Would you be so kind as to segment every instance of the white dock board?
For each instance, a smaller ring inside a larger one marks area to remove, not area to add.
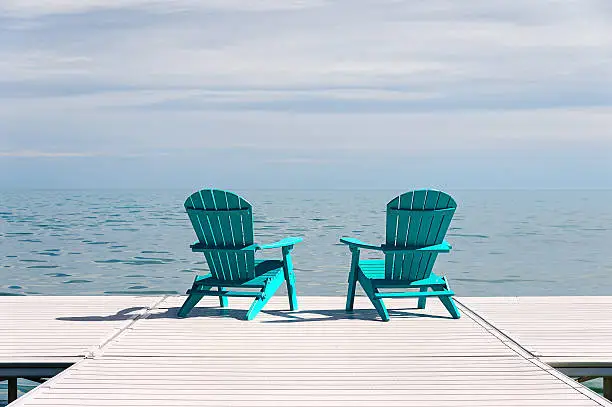
[[[612,406],[608,402],[535,359],[522,356],[509,343],[466,313],[460,320],[452,320],[437,300],[430,298],[426,310],[417,310],[412,300],[388,300],[392,320],[387,323],[380,321],[367,299],[359,297],[353,315],[343,312],[344,297],[300,297],[300,311],[288,311],[287,298],[277,295],[254,321],[242,321],[249,303],[248,299],[230,299],[230,309],[221,311],[216,298],[207,298],[185,319],[175,318],[183,297],[23,297],[1,298],[0,323],[11,332],[0,337],[0,358],[6,360],[33,361],[52,358],[81,360],[75,365],[18,400],[14,406],[310,406],[404,406],[408,404],[424,406]]]
[[[405,300],[387,301],[392,310],[390,323],[381,322],[366,298],[357,298],[355,314],[347,314],[343,311],[344,297],[299,297],[301,311],[289,312],[286,297],[274,297],[255,321],[242,321],[249,302],[244,299],[230,299],[230,310],[220,312],[216,298],[207,298],[186,319],[176,319],[176,312],[184,298],[171,296],[160,303],[144,317],[127,326],[100,350],[17,401],[16,406],[257,406],[407,406],[612,406],[600,397],[542,364],[521,356],[499,338],[467,315],[459,320],[451,320],[437,300],[429,300],[425,311],[413,308],[417,301]],[[89,320],[92,325],[114,319],[113,311],[123,313],[121,307],[102,309]]]
[[[177,319],[176,314],[184,298],[180,297],[168,297],[146,318],[105,347],[104,354],[110,356],[164,356],[170,354],[177,356],[224,356],[277,355],[281,346],[283,353],[294,356],[340,355],[364,358],[376,358],[398,355],[417,357],[442,356],[505,356],[513,354],[512,350],[469,318],[452,319],[439,301],[432,300],[425,311],[416,309],[416,301],[387,301],[392,308],[390,323],[382,322],[366,298],[357,298],[355,313],[349,315],[343,310],[345,298],[339,297],[300,297],[300,311],[288,311],[287,298],[274,297],[255,320],[246,323],[242,319],[249,304],[249,299],[230,299],[231,308],[223,316],[216,298],[206,298],[201,303],[204,307],[195,308],[187,319]]]
[[[120,329],[130,323],[140,313],[160,300],[160,297],[112,296],[6,296],[0,298],[0,363],[21,362],[66,362],[70,363],[81,359]]]
[[[612,297],[595,297],[561,296],[559,297],[482,297],[460,298],[461,302],[500,331],[545,362],[555,365],[566,364],[584,364],[595,363],[612,365]]]
[[[390,355],[375,361],[350,357],[294,358],[283,353],[281,343],[277,357],[260,356],[232,358],[134,357],[105,357],[84,362],[47,388],[42,389],[35,396],[22,399],[24,406],[234,406],[407,406],[601,406],[597,402],[541,369],[535,369],[528,361],[514,356],[485,358],[462,357],[446,358],[418,358]]]

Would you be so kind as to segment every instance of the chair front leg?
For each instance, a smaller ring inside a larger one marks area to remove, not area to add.
[[[352,253],[348,281],[348,287],[346,304],[345,311],[352,311],[354,306],[354,302],[356,286],[358,278],[357,277],[358,267],[360,252],[359,248],[355,247],[350,247],[351,253]]]
[[[291,257],[290,253],[293,248],[292,244],[291,246],[285,246],[282,248],[283,260],[283,268],[289,300],[290,308],[291,311],[294,311],[298,309],[298,305],[295,287],[295,276]]]
[[[426,297],[424,296],[418,298],[418,306],[417,304],[418,309],[425,309],[426,303]],[[429,287],[425,286],[420,288],[420,292],[427,292]]]
[[[227,297],[223,296],[224,295],[219,295],[219,297],[220,307],[224,308],[228,306],[228,301]],[[224,287],[219,286],[218,289],[219,293],[220,292],[224,290]]]
[[[362,273],[358,276],[361,277],[359,281],[366,294],[375,308],[382,320],[386,322],[389,321],[389,316],[388,312],[384,303],[381,298],[376,298],[376,294],[378,293],[378,289],[372,284],[370,280],[366,278]]]
[[[452,296],[440,296],[439,298],[447,310],[455,320],[456,319],[460,318],[460,312],[455,303]],[[450,291],[450,286],[446,277],[443,277],[445,284],[432,287],[433,289],[443,291]]]

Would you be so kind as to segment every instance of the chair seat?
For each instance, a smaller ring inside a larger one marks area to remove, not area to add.
[[[195,280],[195,284],[207,286],[241,287],[248,288],[264,288],[266,279],[275,278],[278,274],[283,272],[283,264],[282,260],[272,259],[260,259],[255,261],[255,278],[248,280],[223,280],[213,278],[211,274],[201,275],[197,276]]]
[[[385,259],[364,259],[359,261],[359,268],[363,276],[372,282],[376,287],[414,287],[438,285],[444,285],[446,282],[442,277],[438,276],[432,272],[428,278],[417,280],[390,280],[385,278]]]

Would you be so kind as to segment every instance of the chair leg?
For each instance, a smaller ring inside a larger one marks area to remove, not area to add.
[[[359,282],[377,311],[381,318],[385,322],[389,321],[389,317],[388,312],[384,303],[381,299],[375,297],[376,291],[374,287],[368,279],[364,277],[365,278],[359,278]]]
[[[222,308],[224,308],[228,306],[228,301],[227,297],[223,296],[224,295],[219,295],[219,300],[221,309]],[[220,291],[223,291],[224,288],[222,287],[218,287],[219,292]]]
[[[295,280],[293,279],[286,282],[288,296],[289,300],[290,310],[293,311],[298,310],[298,305],[296,293],[295,288]]]
[[[292,260],[290,254],[291,247],[283,247],[283,268],[290,308],[291,311],[294,311],[298,309],[298,305],[295,287],[295,273],[294,275]]]
[[[268,283],[261,291],[263,295],[262,297],[257,299],[253,302],[246,315],[246,320],[253,320],[257,315],[259,313],[281,285],[283,280],[282,278],[275,278]]]
[[[454,319],[460,319],[460,313],[452,297],[450,296],[446,296],[444,297],[439,297],[441,301],[445,307],[449,312]],[[438,290],[448,290],[450,289],[448,281],[446,277],[442,277],[446,283],[444,285],[440,285],[432,288]]]
[[[352,252],[352,256],[350,269],[349,273],[347,297],[345,311],[353,311],[354,305],[355,294],[357,281],[357,277],[359,257],[359,250],[355,248]]]
[[[426,297],[423,296],[418,298],[418,309],[425,309],[426,303]],[[420,290],[420,292],[427,292],[428,288],[429,287],[421,287]]]
[[[441,301],[445,307],[449,312],[454,319],[456,319],[460,318],[460,313],[458,309],[455,304],[454,300],[449,296],[441,296],[443,297],[439,297]]]
[[[183,304],[178,312],[178,317],[183,318],[187,316],[189,312],[193,309],[198,302],[202,299],[203,295],[198,292],[204,291],[208,291],[212,287],[203,287],[199,286],[196,288],[192,288],[190,293],[188,297]]]
[[[441,296],[437,298],[439,298],[442,303],[454,319],[460,318],[460,312],[456,306],[454,301],[451,296]],[[445,285],[438,285],[431,287],[435,290],[443,291],[449,288]]]
[[[348,287],[346,305],[345,310],[351,312],[349,311],[353,311],[354,307],[354,303],[357,280],[353,275],[352,272],[349,276]]]

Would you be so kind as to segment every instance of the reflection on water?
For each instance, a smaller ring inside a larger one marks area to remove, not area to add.
[[[181,294],[190,284],[194,274],[205,272],[207,267],[201,256],[190,252],[189,245],[196,238],[181,204],[192,191],[169,190],[155,191],[3,191],[0,205],[0,294]],[[455,247],[451,254],[440,256],[436,266],[438,272],[447,275],[455,291],[463,295],[609,295],[612,284],[612,253],[608,248],[612,235],[612,191],[450,191],[457,200],[459,207],[446,239]],[[385,204],[401,191],[238,191],[254,205],[256,239],[260,242],[269,242],[287,235],[303,236],[305,240],[293,251],[299,295],[344,295],[349,258],[348,251],[337,239],[344,235],[355,236],[369,242],[379,243],[383,241]],[[277,251],[270,251],[269,256],[278,255]]]

